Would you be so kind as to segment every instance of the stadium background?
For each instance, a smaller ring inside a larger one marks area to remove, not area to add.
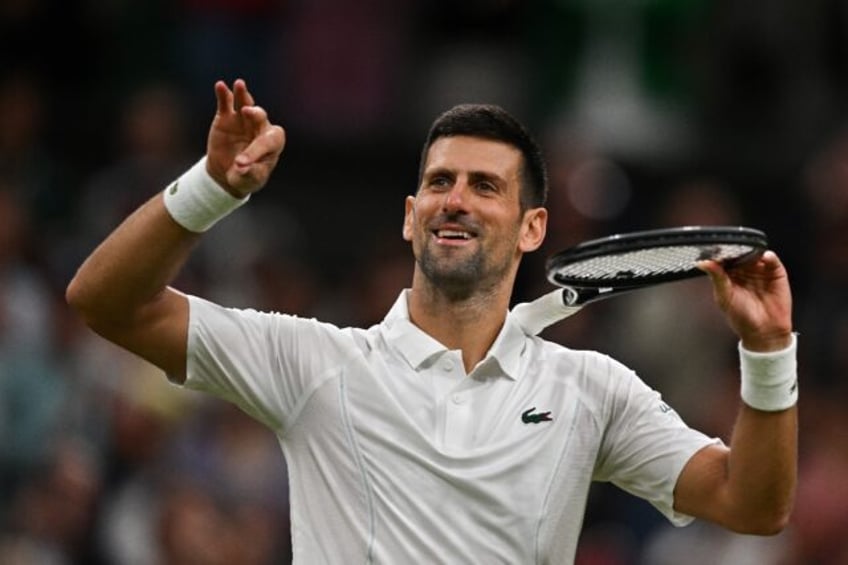
[[[522,266],[516,299],[528,299],[549,288],[541,270],[546,255],[582,240],[624,230],[687,224],[739,223],[764,229],[791,271],[801,343],[801,472],[796,512],[787,531],[773,539],[737,536],[700,523],[673,531],[652,508],[606,485],[592,491],[578,564],[845,564],[848,560],[848,425],[845,414],[848,337],[848,138],[845,126],[848,55],[848,9],[839,1],[750,3],[698,0],[360,0],[187,0],[175,1],[5,0],[0,12],[0,563],[286,563],[289,559],[285,464],[270,434],[225,404],[169,387],[157,370],[93,336],[64,307],[63,290],[82,258],[128,213],[201,156],[214,107],[213,80],[246,78],[257,99],[288,132],[288,147],[270,184],[253,202],[210,232],[178,281],[180,288],[227,303],[315,316],[343,325],[377,322],[410,276],[411,256],[400,235],[404,195],[414,191],[420,146],[431,118],[457,101],[500,103],[532,127],[550,160],[552,222],[546,246]],[[604,350],[630,364],[695,426],[727,439],[737,401],[735,342],[711,303],[707,282],[700,279],[594,306],[545,334],[565,344]]]

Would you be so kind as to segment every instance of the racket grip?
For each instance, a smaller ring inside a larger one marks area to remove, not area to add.
[[[563,299],[563,288],[558,288],[530,302],[520,303],[513,307],[510,314],[527,335],[536,335],[549,326],[578,312],[583,306],[567,306]]]

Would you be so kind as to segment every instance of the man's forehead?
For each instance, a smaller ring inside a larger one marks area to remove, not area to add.
[[[452,136],[439,138],[433,142],[428,151],[425,166],[425,171],[437,168],[483,172],[488,171],[507,177],[518,172],[521,160],[521,155],[518,149],[507,143],[490,139],[468,136]]]

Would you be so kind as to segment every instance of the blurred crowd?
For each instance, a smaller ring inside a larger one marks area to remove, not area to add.
[[[288,132],[288,147],[268,188],[206,235],[175,286],[222,303],[313,316],[344,326],[376,324],[411,277],[412,257],[400,234],[404,196],[415,190],[419,148],[431,118],[457,101],[500,103],[532,127],[549,158],[551,223],[545,248],[524,260],[515,300],[528,300],[551,288],[543,275],[546,256],[583,240],[622,231],[679,225],[741,224],[763,229],[791,272],[801,380],[800,485],[791,525],[777,537],[741,537],[700,522],[675,530],[654,509],[608,485],[597,485],[590,497],[577,565],[848,565],[848,220],[848,10],[842,2],[777,0],[766,7],[723,0],[462,0],[286,0],[93,1],[3,0],[0,11],[0,563],[61,565],[274,564],[291,561],[285,462],[272,434],[227,404],[169,385],[160,371],[92,334],[65,307],[63,291],[82,259],[132,210],[201,157],[214,107],[213,81],[245,78],[259,101]],[[736,342],[712,300],[704,278],[599,303],[543,333],[568,347],[602,349],[630,365],[695,427],[728,440],[738,402]]]

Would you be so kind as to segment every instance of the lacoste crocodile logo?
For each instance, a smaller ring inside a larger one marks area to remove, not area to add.
[[[550,411],[537,413],[532,413],[537,407],[532,407],[522,413],[521,418],[522,422],[526,424],[534,423],[533,424],[539,423],[545,421],[552,421],[551,413]]]

